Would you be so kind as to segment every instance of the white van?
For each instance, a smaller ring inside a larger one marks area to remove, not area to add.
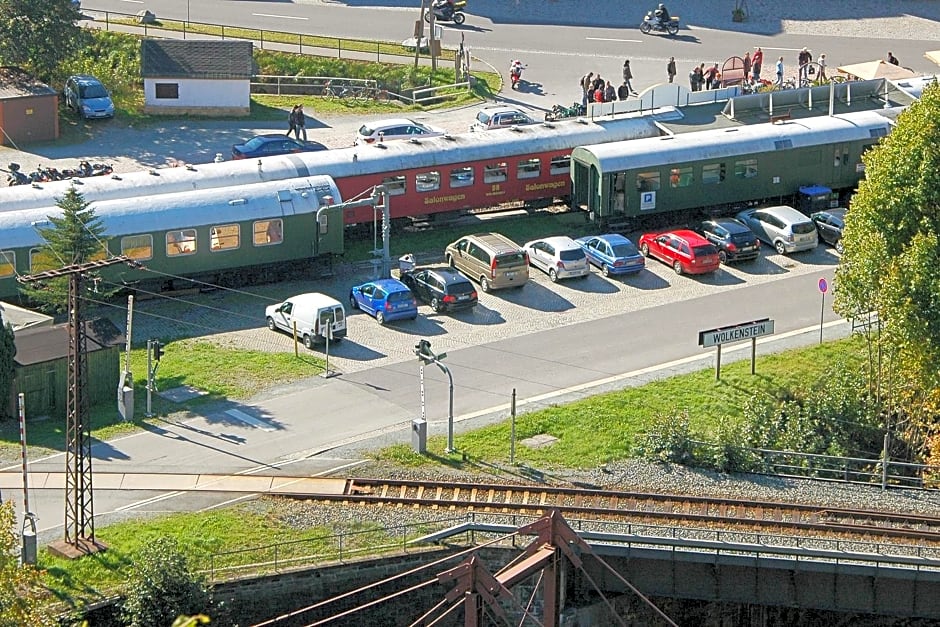
[[[268,306],[265,312],[267,325],[270,330],[280,329],[293,335],[295,322],[297,337],[301,338],[306,348],[312,349],[316,343],[325,342],[326,334],[332,329],[331,341],[340,341],[347,333],[345,308],[340,301],[321,293],[305,293],[290,298],[279,304]]]

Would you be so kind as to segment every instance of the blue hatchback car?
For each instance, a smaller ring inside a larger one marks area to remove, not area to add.
[[[408,287],[398,279],[381,279],[356,286],[351,289],[349,297],[349,302],[352,309],[361,309],[374,316],[379,323],[383,324],[388,321],[403,319],[415,319],[418,314],[416,299]]]
[[[584,250],[590,263],[599,267],[604,275],[635,273],[645,269],[645,260],[636,247],[628,238],[618,234],[606,234],[604,235],[583,237],[576,240]]]

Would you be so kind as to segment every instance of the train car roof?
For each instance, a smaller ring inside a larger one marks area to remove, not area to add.
[[[547,151],[571,149],[579,145],[655,136],[660,134],[655,115],[637,115],[599,120],[570,120],[430,138],[417,141],[395,141],[322,151],[168,168],[146,170],[109,177],[92,177],[80,179],[77,185],[87,201],[101,201],[257,183],[323,174],[338,178],[385,172],[393,173],[402,169],[439,166],[482,159],[509,158],[516,155]],[[52,206],[64,194],[71,181],[41,183],[38,187],[23,185],[0,189],[0,211]]]
[[[808,146],[882,137],[890,131],[891,121],[875,112],[860,112],[848,115],[805,119],[778,124],[765,123],[756,125],[679,134],[673,136],[624,142],[607,143],[575,148],[572,154],[573,161],[590,164],[601,173],[614,172],[667,164],[755,154]]]
[[[105,228],[105,236],[110,237],[132,234],[161,232],[178,228],[188,228],[294,215],[314,213],[322,206],[321,198],[331,194],[337,203],[341,200],[338,188],[330,177],[317,176],[289,181],[277,181],[245,186],[141,197],[130,201],[122,199],[93,203],[92,207]],[[61,215],[61,208],[55,206],[0,213],[0,250],[42,245],[44,241],[38,232],[37,227],[51,226],[48,220],[49,215]]]

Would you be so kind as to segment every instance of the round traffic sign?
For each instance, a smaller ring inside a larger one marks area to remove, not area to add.
[[[820,278],[818,282],[818,287],[821,293],[825,294],[827,292],[828,288],[828,283],[826,279],[824,278]]]

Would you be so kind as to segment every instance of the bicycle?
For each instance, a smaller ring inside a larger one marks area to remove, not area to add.
[[[336,99],[342,99],[348,96],[349,92],[348,88],[338,85],[334,87],[331,80],[324,83],[323,92],[323,96],[331,100]]]

